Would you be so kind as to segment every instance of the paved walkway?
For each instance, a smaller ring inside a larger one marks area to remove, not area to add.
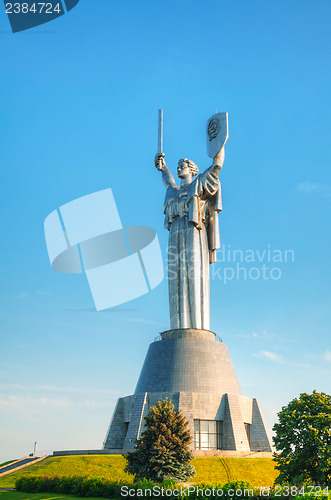
[[[21,459],[10,464],[4,466],[0,468],[0,477],[14,471],[24,467],[31,464],[32,463],[37,462],[41,460],[47,456],[43,457],[25,457]]]

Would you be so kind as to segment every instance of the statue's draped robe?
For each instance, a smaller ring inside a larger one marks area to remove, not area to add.
[[[168,186],[165,199],[165,227],[169,230],[168,269],[170,316],[172,329],[183,328],[210,329],[210,321],[209,264],[215,261],[216,251],[220,246],[218,218],[218,213],[222,210],[220,184],[218,177],[213,171],[212,166],[187,185],[179,187],[175,186]]]

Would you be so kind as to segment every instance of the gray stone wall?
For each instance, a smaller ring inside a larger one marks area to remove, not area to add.
[[[109,449],[114,449],[123,448],[124,439],[125,435],[125,429],[124,422],[126,421],[124,418],[124,398],[120,398],[117,402],[105,440],[102,448]]]
[[[172,392],[195,392],[220,394],[229,393],[242,394],[227,347],[224,343],[217,341],[212,336],[207,338],[204,330],[196,330],[196,336],[201,332],[201,337],[181,337],[182,332],[178,331],[177,338],[167,338],[160,341],[153,342],[150,346],[136,387],[135,394],[151,393],[163,391]]]
[[[250,447],[245,429],[244,415],[243,415],[238,395],[232,394],[227,394],[224,416],[223,433],[223,439],[224,449],[229,450],[250,451]]]
[[[134,449],[136,441],[139,437],[141,433],[141,429],[143,422],[144,417],[147,415],[149,409],[146,403],[147,397],[147,393],[144,394],[134,395],[131,401],[127,401],[130,405],[131,411],[127,432],[124,439],[123,448],[128,449]]]
[[[192,437],[194,432],[194,420],[223,420],[223,449],[244,452],[258,451],[271,452],[272,448],[271,442],[258,401],[254,399],[235,394],[210,394],[182,392],[175,393],[165,392],[157,392],[129,396],[119,400],[104,444],[104,449],[116,448],[133,449],[136,441],[144,430],[144,419],[150,408],[167,397],[173,401],[175,411],[180,410],[188,421]],[[245,429],[245,423],[250,424],[250,444]],[[129,422],[128,430],[125,437],[125,422]],[[192,450],[195,444],[192,442]],[[214,449],[211,454],[215,453]]]
[[[253,411],[252,412],[251,441],[251,446],[253,450],[264,452],[268,452],[273,450],[272,446],[272,442],[267,428],[261,408],[258,400],[254,398],[252,406]]]

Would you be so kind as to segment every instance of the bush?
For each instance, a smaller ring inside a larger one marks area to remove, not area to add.
[[[188,423],[180,411],[176,412],[171,401],[166,398],[162,401],[159,401],[154,407],[150,408],[149,412],[145,418],[145,430],[137,441],[135,452],[126,454],[127,465],[124,471],[134,475],[136,481],[147,479],[161,483],[165,480],[187,481],[196,474],[195,470],[190,463],[194,457],[189,448],[192,437],[188,429]]]
[[[94,478],[90,479],[82,477],[74,477],[22,477],[17,480],[15,485],[17,490],[32,493],[50,492],[64,494],[86,497],[121,498],[120,491],[121,485],[118,483],[111,482],[101,478]]]
[[[304,483],[331,486],[331,435],[330,431],[331,423],[331,395],[315,391],[310,395],[303,392],[299,398],[294,399],[278,413],[279,423],[274,424],[275,437],[273,438],[275,446],[279,453],[274,455],[274,459],[277,463],[276,468],[280,473],[277,479],[280,483],[287,481],[294,483]]]
[[[39,493],[43,492],[76,495],[82,497],[95,497],[108,498],[116,500],[122,500],[125,498],[136,500],[143,498],[149,499],[157,497],[153,495],[153,487],[168,489],[180,489],[180,486],[171,481],[166,481],[161,484],[145,480],[129,484],[127,483],[110,481],[103,478],[97,478],[89,479],[85,477],[22,477],[16,481],[16,490],[31,493]],[[157,495],[161,498],[170,498],[173,500],[184,500],[187,498],[201,500],[212,498],[226,500],[278,500],[291,499],[302,500],[315,498],[322,499],[327,499],[329,496],[322,491],[317,495],[305,488],[306,495],[298,493],[301,487],[297,485],[296,486],[284,485],[267,489],[265,488],[261,494],[260,489],[252,487],[249,483],[242,481],[235,481],[221,485],[216,483],[212,484],[208,484],[190,485],[196,489],[188,495],[184,492],[178,495]],[[135,489],[136,494],[125,495],[121,495],[121,487],[124,485],[131,489]],[[202,495],[201,490],[210,490],[210,494]],[[222,496],[216,496],[217,489],[222,489]],[[246,490],[250,490],[253,495],[249,496]],[[151,490],[151,495],[145,490]],[[215,495],[211,494],[214,489]],[[236,494],[237,491],[241,493]]]

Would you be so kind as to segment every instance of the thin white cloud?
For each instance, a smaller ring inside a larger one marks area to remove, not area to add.
[[[60,387],[49,385],[39,385],[41,386],[37,386],[37,390],[40,390],[54,392],[80,393],[86,394],[87,393],[112,395],[110,394],[117,394],[117,391],[110,390],[104,389],[88,389],[84,388],[66,387]]]
[[[123,318],[123,320],[133,323],[140,323],[154,326],[158,326],[162,325],[162,323],[155,321],[142,318],[133,318],[125,317],[127,318]]]
[[[92,388],[90,389],[86,388],[66,387],[61,387],[50,385],[41,385],[31,386],[19,384],[1,384],[0,382],[0,387],[10,389],[17,389],[25,391],[34,392],[38,391],[49,392],[69,393],[76,394],[74,393],[81,394],[89,394],[112,395],[116,395],[120,393],[114,390],[104,389],[96,389]]]
[[[257,331],[253,331],[251,332],[234,334],[234,337],[241,338],[249,339],[253,339],[257,341],[265,341],[270,342],[274,341],[288,343],[293,343],[293,340],[291,340],[287,338],[268,331],[267,330],[263,330],[258,332]]]
[[[331,191],[329,186],[318,183],[307,182],[303,182],[298,185],[297,184],[296,190],[301,193],[308,194],[315,192],[319,192],[320,194],[329,195],[330,195]]]
[[[248,333],[235,334],[234,336],[240,338],[251,338],[269,340],[273,339],[277,336],[275,334],[268,332],[265,330],[264,330],[260,332],[253,331]]]
[[[4,295],[3,298],[7,299],[16,300],[20,300],[28,298],[29,296],[28,294],[22,291],[21,291],[14,295]]]
[[[327,350],[323,353],[323,356],[322,356],[326,361],[331,362],[331,351]]]
[[[110,407],[114,404],[109,401],[99,401],[92,399],[87,399],[76,401],[66,398],[54,397],[56,398],[44,397],[27,397],[19,395],[11,394],[9,396],[0,398],[0,412],[1,409],[19,414],[25,413],[26,414],[39,414],[49,410],[56,410],[84,408]]]
[[[295,363],[291,361],[284,359],[283,356],[271,351],[260,351],[257,353],[253,353],[253,356],[257,358],[272,361],[270,362],[281,364],[298,368],[308,368],[312,367],[308,364],[305,364]]]
[[[32,296],[23,291],[19,291],[19,292],[13,295],[5,295],[1,296],[5,299],[18,300],[26,299]],[[36,290],[34,293],[35,295],[42,296],[49,296],[53,295],[49,292],[47,291]],[[32,295],[33,296],[33,292]]]
[[[281,356],[276,353],[269,351],[260,351],[257,357],[264,358],[270,360],[274,362],[280,363],[284,363],[282,356]]]
[[[60,398],[45,398],[47,397],[33,398],[27,397],[11,394],[6,398],[0,398],[0,408],[3,407],[7,408],[9,407],[20,411],[25,408],[29,407],[35,409],[43,407],[52,408],[67,408],[73,405],[69,400]]]
[[[113,407],[113,403],[106,401],[101,401],[103,402],[92,400],[94,399],[86,399],[80,403],[81,406],[85,406],[90,408],[105,407]]]

